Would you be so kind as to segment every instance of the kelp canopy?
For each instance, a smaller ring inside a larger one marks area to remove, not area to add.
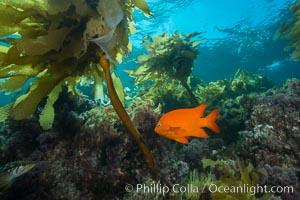
[[[21,38],[17,40],[7,38],[5,42],[12,44],[7,52],[0,52],[0,91],[8,94],[20,90],[27,81],[31,81],[28,91],[13,102],[0,108],[1,121],[9,117],[19,120],[29,117],[46,96],[47,101],[40,115],[40,123],[44,129],[51,128],[54,117],[54,111],[53,106],[63,86],[67,86],[69,92],[79,95],[83,95],[75,89],[76,84],[82,81],[89,81],[94,83],[94,96],[95,100],[104,98],[103,89],[103,73],[95,55],[99,51],[103,51],[112,63],[120,63],[131,49],[131,45],[127,35],[135,32],[132,24],[134,7],[143,11],[145,15],[151,15],[147,5],[143,0],[63,0],[28,0],[24,1],[14,0],[3,0],[0,4],[0,37],[15,33],[21,34]]]
[[[135,83],[138,84],[151,80],[155,82],[156,86],[159,86],[164,81],[169,78],[174,80],[179,80],[187,90],[195,104],[198,104],[191,90],[187,83],[187,80],[191,73],[194,63],[194,59],[198,56],[198,51],[196,48],[200,42],[199,40],[193,41],[192,39],[200,33],[192,33],[187,35],[175,33],[169,36],[165,33],[154,36],[154,39],[147,35],[143,39],[143,45],[148,53],[137,57],[137,60],[140,66],[134,70],[126,70],[130,75],[135,78]]]
[[[284,49],[288,50],[293,49],[293,51],[290,58],[296,61],[300,60],[300,0],[298,0],[298,2],[294,4],[290,7],[290,10],[294,12],[294,18],[289,20],[290,21],[286,22],[281,28],[280,27],[276,34],[276,37],[287,38],[285,39],[290,39],[291,41],[287,47]]]

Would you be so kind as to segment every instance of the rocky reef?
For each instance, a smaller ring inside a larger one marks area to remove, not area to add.
[[[162,113],[162,107],[157,105],[152,100],[140,99],[144,97],[134,98],[127,110],[132,121],[142,135],[143,140],[154,156],[158,169],[158,182],[151,180],[148,168],[144,160],[142,153],[119,119],[112,106],[102,106],[92,101],[68,94],[65,88],[54,105],[56,114],[52,128],[46,131],[41,128],[38,121],[39,109],[35,113],[31,119],[17,121],[10,119],[1,124],[0,157],[1,165],[18,160],[30,160],[39,163],[35,168],[17,179],[13,185],[0,193],[0,198],[5,200],[12,199],[151,199],[264,199],[299,199],[299,151],[299,118],[300,81],[296,79],[290,79],[280,88],[269,88],[256,83],[251,87],[247,85],[239,88],[248,88],[248,93],[242,92],[232,95],[232,85],[239,82],[234,79],[230,81],[224,80],[227,84],[219,100],[211,104],[220,110],[221,116],[218,121],[222,131],[220,136],[203,139],[193,138],[188,145],[181,145],[155,134],[153,129]],[[203,183],[221,186],[264,185],[268,188],[275,186],[293,186],[294,193],[281,192],[266,194],[261,193],[229,194],[213,193],[206,187],[203,191],[196,193],[189,192],[183,193],[170,192],[164,196],[160,193],[126,193],[125,188],[126,184],[159,184],[171,187],[175,184],[185,185],[192,184],[203,188]],[[205,87],[201,85],[206,91],[221,91],[215,86],[221,84],[217,83],[212,83]],[[246,74],[236,76],[241,80]],[[263,80],[259,76],[252,74],[259,80]],[[216,90],[209,90],[208,87],[217,88]]]
[[[299,107],[300,103],[300,81],[296,79],[289,79],[281,88],[277,89],[272,88],[264,92],[252,94],[246,94],[234,99],[228,99],[218,104],[223,110],[219,123],[221,127],[225,129],[226,137],[212,138],[208,140],[193,139],[189,145],[182,148],[181,151],[183,160],[188,163],[191,169],[196,169],[210,177],[210,182],[217,185],[236,186],[246,184],[250,187],[256,185],[265,186],[269,189],[272,187],[284,188],[282,187],[290,187],[290,191],[268,193],[240,194],[211,193],[207,191],[195,198],[185,198],[188,199],[295,199],[299,199],[300,159],[300,149],[298,143],[300,135],[299,127],[300,117],[300,111]],[[227,114],[227,112],[238,114],[239,121],[236,117]],[[231,128],[231,132],[225,128],[227,127]],[[244,177],[248,177],[248,181]]]
[[[1,134],[3,138],[0,148],[1,164],[16,160],[32,160],[42,164],[16,181],[11,188],[0,194],[1,199],[111,199],[124,196],[126,183],[135,184],[144,182],[150,179],[149,171],[142,154],[136,144],[120,121],[112,106],[104,107],[83,99],[71,97],[64,91],[55,105],[56,115],[52,129],[45,131],[38,124],[38,111],[32,119],[18,121],[10,120],[4,124],[5,128]],[[160,108],[155,109],[151,101],[144,102],[135,102],[132,107],[128,109],[129,114],[137,128],[142,134],[143,139],[156,158],[156,163],[159,169],[159,180],[165,184],[171,185],[189,172],[189,168],[186,163],[176,158],[174,150],[169,141],[155,134],[153,128],[161,114]]]
[[[226,104],[230,104],[230,102],[224,104],[224,101],[231,101],[237,98],[240,99],[241,96],[246,95],[254,94],[263,92],[273,87],[274,85],[271,80],[261,75],[250,72],[242,69],[238,69],[232,79],[226,79],[213,82],[207,84],[202,80],[194,76],[189,76],[187,83],[192,90],[199,102],[200,103],[208,103],[213,107],[217,107],[226,106]],[[142,99],[151,99],[157,106],[159,103],[163,103],[162,108],[165,112],[169,111],[177,107],[189,107],[193,106],[193,105],[188,93],[180,83],[178,80],[163,81],[162,79],[157,78],[157,82],[154,84],[149,83],[144,85],[137,90],[137,96]],[[231,105],[228,107],[232,107]]]
[[[270,90],[261,96],[255,97],[250,99],[252,107],[247,106],[249,109],[250,117],[246,122],[246,130],[239,132],[241,139],[238,144],[238,152],[240,157],[255,165],[260,175],[260,183],[262,184],[276,186],[284,186],[286,185],[293,186],[295,191],[294,194],[281,194],[282,199],[300,199],[299,193],[300,165],[300,149],[297,141],[300,139],[300,129],[299,125],[300,119],[300,81],[296,79],[289,79],[283,87],[277,90]]]

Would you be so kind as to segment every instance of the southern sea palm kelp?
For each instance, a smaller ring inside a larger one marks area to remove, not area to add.
[[[165,33],[162,34],[154,36],[154,39],[147,35],[143,39],[143,45],[148,53],[137,57],[137,60],[140,66],[134,70],[126,70],[130,75],[136,78],[134,83],[139,84],[151,80],[153,80],[157,86],[161,84],[161,81],[165,81],[167,79],[174,79],[179,80],[189,93],[194,104],[198,104],[198,101],[196,99],[187,83],[187,80],[191,73],[194,61],[197,56],[198,52],[196,48],[200,41],[193,41],[192,39],[200,33],[194,33],[185,35],[176,33],[170,36]]]
[[[293,11],[294,15],[295,16],[291,19],[290,19],[278,29],[276,35],[275,34],[276,39],[278,37],[287,39],[291,40],[287,47],[284,49],[288,50],[293,49],[293,51],[291,55],[291,58],[294,60],[300,60],[300,0],[297,1],[299,2],[297,2],[290,7],[290,10]]]
[[[132,23],[134,6],[142,11],[147,15],[152,15],[144,0],[71,0],[60,1],[56,0],[32,0],[28,1],[6,0],[0,3],[0,36],[16,33],[20,34],[21,38],[17,40],[7,40],[11,45],[9,50],[0,54],[0,78],[6,80],[0,84],[0,90],[10,93],[20,90],[28,80],[32,81],[27,92],[19,97],[13,102],[0,108],[1,120],[11,117],[16,120],[22,120],[32,115],[43,99],[48,98],[40,115],[40,124],[45,129],[51,128],[54,118],[54,112],[53,105],[56,101],[63,86],[67,87],[69,92],[83,96],[76,88],[76,84],[82,79],[91,79],[94,83],[94,99],[103,99],[103,85],[104,73],[98,62],[98,55],[105,56],[105,60],[110,63],[120,63],[122,59],[132,49],[127,34],[135,32]],[[147,160],[154,159],[145,145],[143,151],[145,155],[145,148],[149,153]],[[127,127],[129,119],[122,119]],[[106,78],[109,74],[110,65],[105,74]],[[111,101],[119,100],[117,96]],[[115,107],[117,112],[123,111]],[[129,129],[134,136],[132,131],[134,127]],[[112,83],[109,90],[114,87]],[[154,178],[154,170],[151,174]]]
[[[139,132],[133,124],[130,118],[122,104],[120,100],[114,87],[113,81],[110,72],[110,68],[111,66],[109,60],[105,58],[106,57],[100,54],[99,57],[99,61],[100,65],[103,69],[106,81],[109,94],[110,97],[112,101],[112,103],[120,118],[132,135],[134,139],[137,143],[144,154],[147,163],[149,167],[151,172],[152,178],[156,179],[157,177],[157,171],[153,156],[143,141],[142,142],[141,136]]]
[[[8,94],[20,90],[27,81],[32,81],[27,92],[18,98],[12,103],[0,108],[2,121],[9,117],[19,120],[26,118],[32,114],[44,98],[48,97],[43,110],[40,115],[40,123],[44,129],[51,128],[54,116],[53,105],[57,99],[62,87],[67,86],[69,92],[83,96],[75,87],[78,82],[87,80],[94,83],[94,99],[103,99],[103,73],[95,55],[98,50],[103,50],[112,62],[122,62],[122,57],[131,51],[131,44],[127,34],[135,32],[132,25],[134,5],[148,15],[152,14],[143,0],[128,0],[124,1],[114,0],[89,1],[83,0],[67,0],[63,1],[53,0],[31,0],[27,1],[5,0],[0,2],[0,36],[16,33],[20,34],[21,38],[16,40],[9,37],[3,41],[12,44],[7,53],[0,52],[0,91],[4,91]]]

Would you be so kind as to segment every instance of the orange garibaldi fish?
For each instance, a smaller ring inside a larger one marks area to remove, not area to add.
[[[209,114],[205,117],[203,117],[204,112],[208,104],[204,104],[194,108],[173,110],[163,115],[160,119],[155,128],[155,132],[167,138],[172,139],[178,142],[186,144],[188,143],[188,137],[192,136],[194,137],[207,138],[209,137],[203,128],[205,127],[210,129],[216,133],[221,132],[218,126],[215,122],[220,112],[216,109]]]

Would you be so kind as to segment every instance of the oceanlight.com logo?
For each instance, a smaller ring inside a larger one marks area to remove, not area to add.
[[[248,193],[251,195],[260,194],[271,193],[275,194],[276,192],[277,194],[284,193],[294,193],[294,187],[292,186],[265,186],[267,185],[262,186],[257,184],[256,186],[251,186],[248,184],[244,184],[241,186],[218,186],[215,184],[209,184],[208,189],[211,193],[217,193],[215,192],[224,193]]]
[[[206,190],[212,193],[247,193],[251,195],[259,194],[274,193],[272,194],[290,193],[290,194],[294,193],[294,186],[265,186],[267,185],[262,186],[257,184],[256,186],[251,186],[247,184],[244,184],[240,186],[219,186],[215,184],[205,184],[201,187],[191,184],[184,185],[176,184],[172,186],[163,185],[159,183],[153,183],[151,184],[139,184],[135,185],[127,184],[125,187],[126,192],[149,193],[158,193],[163,195],[163,196],[169,193],[202,193]]]

